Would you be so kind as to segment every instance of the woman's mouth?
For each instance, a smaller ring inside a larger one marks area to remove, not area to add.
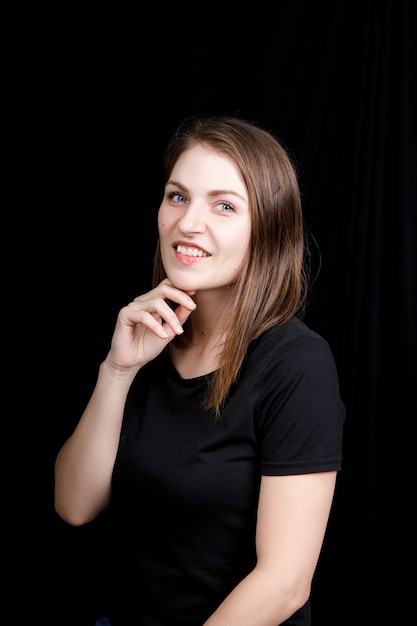
[[[177,252],[183,255],[193,257],[206,257],[211,255],[209,253],[204,251],[200,248],[184,246],[179,244],[175,248]]]

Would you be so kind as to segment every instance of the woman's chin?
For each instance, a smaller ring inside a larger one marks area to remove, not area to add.
[[[187,292],[195,292],[199,289],[198,288],[195,283],[195,282],[180,280],[173,280],[169,275],[168,278],[172,285],[176,288],[182,291]]]

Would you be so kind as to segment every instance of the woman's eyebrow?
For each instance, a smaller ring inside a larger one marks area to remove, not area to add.
[[[237,192],[233,190],[223,189],[217,189],[210,191],[208,195],[211,196],[231,195],[235,196],[239,198],[243,201],[247,201],[247,198],[246,198]]]
[[[179,187],[182,189],[187,190],[187,187],[180,183],[180,182],[170,179],[165,184],[165,186],[171,185],[174,186]]]
[[[214,197],[224,195],[232,195],[239,198],[243,201],[248,200],[246,198],[234,190],[228,189],[214,189],[208,192],[208,197]],[[171,179],[166,182],[165,186],[171,185],[180,188],[185,191],[189,191],[187,187],[178,181],[177,181]]]

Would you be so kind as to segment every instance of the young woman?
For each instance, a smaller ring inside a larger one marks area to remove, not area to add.
[[[158,215],[159,239],[155,255],[154,288],[120,310],[109,351],[100,366],[96,386],[75,431],[60,450],[56,463],[56,511],[69,525],[85,525],[110,506],[113,521],[115,592],[108,613],[110,626],[244,626],[311,625],[309,592],[324,537],[341,462],[344,411],[334,360],[327,342],[301,320],[306,291],[305,244],[299,187],[292,163],[276,138],[255,124],[232,116],[185,120],[172,139],[165,158],[166,184]]]

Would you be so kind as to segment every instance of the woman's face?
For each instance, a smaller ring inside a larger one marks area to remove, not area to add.
[[[246,256],[251,227],[248,194],[240,172],[234,161],[228,157],[202,145],[198,145],[183,152],[177,161],[165,188],[164,197],[159,209],[158,224],[162,260],[167,277],[177,287],[183,290],[200,290],[221,289],[236,280]]]

